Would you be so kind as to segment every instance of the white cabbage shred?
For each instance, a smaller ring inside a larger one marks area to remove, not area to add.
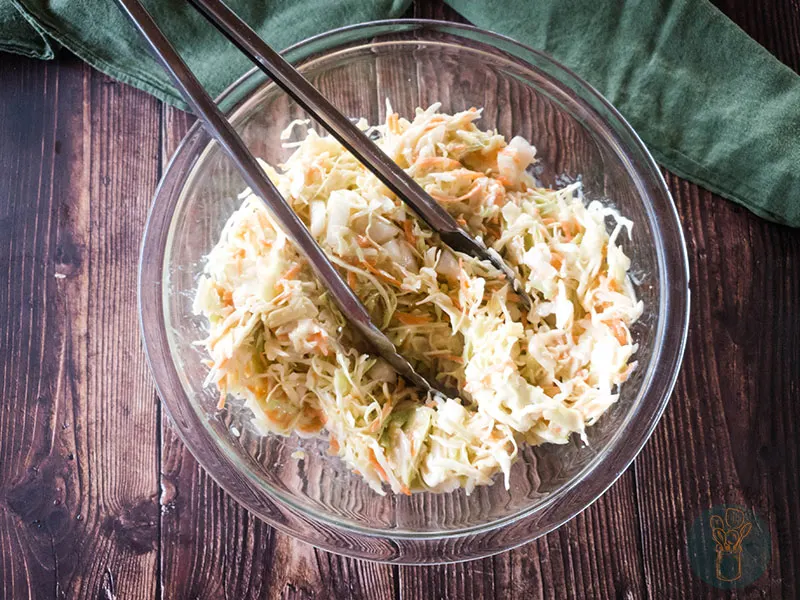
[[[507,281],[491,265],[447,249],[417,217],[334,139],[309,130],[285,165],[263,167],[372,314],[373,320],[420,370],[461,391],[461,399],[432,398],[405,384],[386,363],[351,344],[340,313],[257,197],[248,190],[209,255],[197,292],[194,310],[209,320],[209,336],[201,342],[209,354],[208,384],[219,388],[221,408],[228,393],[243,399],[263,432],[329,436],[330,449],[381,494],[387,484],[395,493],[440,492],[489,484],[502,471],[506,486],[520,444],[566,443],[572,434],[582,435],[618,399],[618,389],[637,365],[630,360],[637,348],[628,329],[643,311],[627,275],[631,263],[616,240],[632,223],[598,202],[584,203],[578,183],[557,190],[540,188],[526,169],[534,162],[534,148],[520,136],[509,140],[474,125],[482,112],[475,108],[447,116],[437,103],[408,121],[390,110],[384,125],[366,128],[382,148],[473,235],[480,237],[516,269],[536,305],[525,314]],[[609,233],[604,222],[610,214],[617,226]]]

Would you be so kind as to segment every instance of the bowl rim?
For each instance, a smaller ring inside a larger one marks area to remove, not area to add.
[[[445,558],[446,562],[471,559],[496,553],[530,541],[555,529],[587,508],[606,492],[640,453],[663,414],[677,379],[688,333],[690,297],[688,255],[678,213],[662,175],[651,154],[628,122],[597,90],[566,67],[546,54],[528,47],[506,36],[464,24],[422,19],[393,19],[349,25],[312,36],[289,47],[283,53],[288,54],[312,47],[316,42],[334,40],[334,46],[323,51],[325,57],[341,50],[348,40],[335,38],[354,31],[361,31],[357,47],[375,44],[369,38],[393,33],[424,30],[442,33],[465,32],[476,35],[494,51],[509,59],[508,50],[497,46],[496,42],[531,54],[573,80],[567,83],[580,87],[616,120],[615,127],[621,127],[633,145],[623,143],[626,153],[637,151],[644,164],[627,170],[655,186],[667,201],[664,216],[674,226],[677,244],[673,249],[679,256],[679,264],[672,265],[679,287],[670,293],[666,284],[660,298],[661,312],[666,313],[666,299],[684,309],[668,314],[659,314],[658,325],[663,328],[667,316],[678,322],[677,341],[668,357],[655,356],[652,362],[656,363],[666,358],[671,368],[670,375],[659,387],[660,402],[648,416],[648,427],[637,434],[638,441],[615,459],[614,468],[598,486],[596,482],[587,504],[546,526],[503,546],[472,553],[464,558]],[[167,235],[179,194],[168,210],[164,200],[159,201],[175,164],[194,140],[202,126],[198,120],[190,128],[177,147],[162,174],[147,221],[140,254],[138,281],[139,318],[147,361],[165,411],[173,422],[181,440],[214,481],[246,508],[270,524],[285,532],[328,550],[365,558],[371,557],[315,538],[309,539],[290,525],[292,519],[279,519],[260,510],[239,493],[233,492],[200,457],[194,440],[188,437],[189,427],[176,421],[170,406],[171,394],[162,393],[175,387],[160,380],[159,374],[178,376],[164,329],[162,294],[151,289],[163,280],[165,245],[152,246]],[[552,494],[546,501],[493,521],[460,529],[432,532],[371,530],[313,512],[288,500],[281,494],[260,488],[277,506],[283,517],[298,517],[307,524],[331,526],[357,536],[377,537],[411,543],[448,539],[453,540],[480,536],[531,517],[557,501],[576,486],[586,482],[586,474],[611,457],[599,454],[582,469],[581,474]],[[227,114],[237,111],[247,97],[235,98],[237,90],[260,72],[254,67],[225,89],[215,100],[222,106],[234,100],[234,107],[224,109]],[[655,335],[655,348],[659,353],[664,350],[666,332]],[[148,277],[149,257],[161,257],[155,264],[158,277]],[[510,57],[530,68],[542,70],[513,52]],[[613,436],[627,427],[635,411],[630,411]],[[146,321],[145,312],[152,309],[163,318]],[[160,238],[156,234],[157,222],[168,224]],[[181,187],[185,187],[192,169],[186,169]],[[406,562],[401,553],[390,562]],[[455,45],[463,45],[468,36],[462,35]],[[665,259],[658,253],[660,269]],[[225,449],[216,444],[217,449],[225,453]],[[594,106],[586,106],[593,111],[598,111]],[[163,373],[165,367],[173,373]]]

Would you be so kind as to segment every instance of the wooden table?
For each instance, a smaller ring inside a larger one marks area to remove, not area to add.
[[[164,416],[147,370],[137,325],[136,276],[138,250],[150,201],[165,165],[192,118],[97,72],[69,56],[45,63],[4,55],[0,59],[0,389],[0,594],[5,598],[384,598],[674,598],[731,596],[700,582],[690,571],[685,542],[689,525],[705,508],[724,502],[753,508],[769,527],[773,555],[766,574],[736,597],[800,598],[800,313],[800,233],[756,218],[749,212],[669,173],[665,174],[680,213],[689,246],[692,283],[692,326],[682,372],[667,412],[636,462],[597,503],[554,533],[515,551],[472,563],[426,568],[386,566],[351,560],[317,550],[278,533],[246,512],[210,480],[177,438]],[[796,0],[719,0],[720,8],[796,72],[800,67],[800,6]],[[415,16],[459,19],[439,2],[414,6]]]

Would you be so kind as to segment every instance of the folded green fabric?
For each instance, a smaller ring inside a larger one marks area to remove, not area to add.
[[[150,54],[147,46],[113,0],[0,0],[0,15],[12,6],[50,40],[55,40],[100,71],[152,94],[163,101],[185,108],[185,104],[161,67]],[[227,0],[227,4],[276,48],[283,48],[303,39],[334,28],[365,21],[401,17],[411,0]],[[144,0],[147,8],[168,38],[213,97],[254,66],[184,0]],[[15,38],[15,30],[0,29],[0,50],[13,50],[28,38]]]
[[[445,0],[470,21],[512,37],[556,58],[593,85],[625,116],[660,163],[677,174],[741,204],[766,219],[800,227],[800,77],[776,59],[706,0],[627,0],[623,2],[599,2],[595,0],[549,1],[511,0],[515,10],[500,10],[484,0]]]
[[[53,47],[45,35],[33,21],[29,21],[26,13],[13,4],[10,0],[0,0],[0,50],[18,53],[35,58],[48,59],[55,57]]]
[[[659,162],[672,171],[744,206],[766,219],[800,227],[800,77],[778,61],[705,0],[628,0],[624,2],[598,2],[594,0],[445,0],[475,25],[510,36],[565,63],[604,94],[632,124]],[[111,0],[0,0],[0,49],[48,59],[59,43],[102,71],[171,103],[184,106],[163,72]],[[283,47],[324,30],[362,21],[402,16],[411,0],[229,0],[229,5],[275,47]],[[252,65],[183,1],[149,0],[148,8],[212,95],[217,94]]]

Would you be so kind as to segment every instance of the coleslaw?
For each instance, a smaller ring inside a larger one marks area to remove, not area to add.
[[[496,132],[481,130],[475,123],[482,111],[474,108],[448,116],[435,104],[406,121],[387,104],[387,122],[377,126],[359,125],[473,236],[479,237],[517,271],[535,305],[525,313],[505,277],[490,264],[450,250],[411,211],[334,139],[309,128],[284,165],[263,167],[370,312],[372,318],[419,371],[461,391],[459,399],[430,396],[406,384],[383,360],[372,355],[351,338],[342,316],[257,196],[247,189],[207,260],[195,298],[195,312],[209,320],[209,336],[200,342],[209,353],[207,385],[217,386],[222,409],[228,394],[243,399],[260,431],[283,435],[328,436],[331,454],[338,455],[378,493],[441,492],[490,484],[502,472],[506,487],[521,444],[566,443],[574,433],[586,440],[586,432],[618,398],[619,387],[636,367],[630,325],[643,313],[628,274],[630,263],[618,239],[633,223],[599,201],[585,203],[579,182],[557,189],[541,188],[527,169],[535,162],[535,149],[521,136],[508,141]],[[281,137],[288,140],[294,127],[308,127],[308,122],[294,122]]]

